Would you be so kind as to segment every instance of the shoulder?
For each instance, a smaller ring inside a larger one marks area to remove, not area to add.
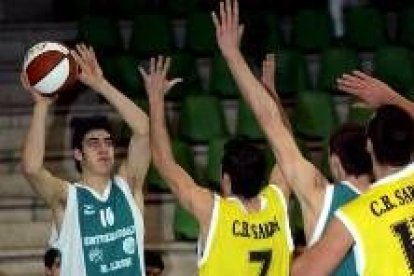
[[[288,203],[283,192],[278,186],[273,184],[269,184],[263,189],[262,194],[268,195],[271,198],[273,198],[279,203],[287,209]]]

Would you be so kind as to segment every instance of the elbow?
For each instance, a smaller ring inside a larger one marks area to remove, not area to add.
[[[21,165],[21,171],[23,175],[27,178],[29,178],[32,176],[36,175],[41,170],[42,166],[40,165],[35,164],[31,164],[28,162],[23,161]]]

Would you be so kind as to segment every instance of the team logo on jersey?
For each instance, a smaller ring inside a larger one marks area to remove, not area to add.
[[[103,262],[103,251],[101,249],[97,248],[92,248],[94,249],[90,250],[88,256],[90,261],[94,263],[98,263]]]
[[[95,210],[93,205],[89,205],[85,204],[83,207],[83,212],[85,216],[87,216],[94,215],[96,211]]]
[[[132,237],[127,237],[123,242],[123,249],[125,253],[131,255],[135,253],[135,239]]]

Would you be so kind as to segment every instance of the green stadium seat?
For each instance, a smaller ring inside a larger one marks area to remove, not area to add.
[[[322,157],[320,161],[319,168],[319,169],[322,173],[329,181],[333,182],[333,176],[330,168],[329,159],[329,143],[327,139],[323,144],[322,147]]]
[[[357,123],[364,125],[370,120],[374,113],[374,110],[371,108],[362,103],[354,103],[349,106],[348,116],[347,120],[348,122]]]
[[[265,41],[265,48],[266,52],[276,52],[281,47],[285,44],[282,33],[280,27],[280,22],[278,18],[275,14],[269,13],[268,12],[265,16],[266,29],[267,33]]]
[[[188,95],[183,102],[182,109],[180,115],[179,129],[180,137],[195,143],[201,142],[202,143],[208,142],[210,139],[220,137],[225,137],[228,133],[223,109],[218,99],[214,97],[206,95]]]
[[[167,54],[171,51],[173,43],[173,36],[169,22],[166,16],[161,14],[140,14],[135,17],[133,24],[129,47],[130,52],[141,57],[147,57],[152,55]]]
[[[78,40],[90,45],[93,46],[95,50],[98,55],[103,55],[109,53],[118,52],[123,50],[123,43],[119,27],[115,21],[108,17],[100,16],[86,16],[79,20],[78,27]]]
[[[407,96],[405,97],[411,101],[414,101],[414,89],[411,89],[407,91],[405,96]]]
[[[300,91],[298,94],[295,110],[293,114],[292,121],[295,132],[300,136],[310,139],[321,140],[326,140],[337,126],[339,122],[332,96],[328,93],[323,91],[314,91],[308,90],[306,91]]]
[[[168,99],[177,100],[182,99],[182,97],[190,93],[195,90],[200,91],[201,89],[201,82],[197,72],[196,62],[191,54],[185,51],[178,51],[171,55],[171,65],[168,74],[170,78],[182,78],[183,82],[176,85],[168,92],[167,97]]]
[[[292,39],[293,45],[304,51],[309,52],[320,51],[329,47],[331,42],[332,36],[332,24],[329,15],[325,12],[321,10],[302,10],[294,17],[292,25]]]
[[[144,0],[117,0],[112,2],[114,2],[116,12],[119,18],[129,19],[133,19],[138,13],[142,13],[149,10],[149,6],[151,2],[152,1]]]
[[[220,97],[225,98],[232,98],[239,97],[239,92],[233,77],[224,58],[220,55],[214,55],[212,62],[210,77],[210,89],[211,93]]]
[[[280,50],[276,52],[276,87],[278,94],[282,97],[293,96],[299,91],[307,89],[310,85],[310,78],[307,69],[305,60],[302,54],[298,52],[290,50]]]
[[[189,15],[187,22],[187,32],[186,36],[187,44],[188,48],[195,54],[201,56],[210,55],[214,52],[218,50],[218,48],[215,36],[215,31],[211,16],[209,13],[204,13],[196,12]]]
[[[248,11],[241,14],[241,22],[244,24],[245,28],[241,44],[242,51],[246,56],[253,57],[263,57],[267,51],[274,51],[283,44],[282,41],[282,37],[280,29],[276,16],[272,13],[261,10],[256,10],[252,11]]]
[[[177,203],[175,208],[173,228],[174,228],[174,235],[177,240],[189,241],[196,240],[198,237],[199,231],[199,227],[198,223],[194,217],[186,210]]]
[[[166,1],[167,8],[167,12],[170,16],[178,18],[187,16],[191,13],[196,12],[199,6],[199,0],[168,0],[170,1]]]
[[[414,9],[412,6],[411,8],[401,11],[399,15],[398,26],[398,38],[400,42],[401,43],[406,46],[412,48],[414,48]]]
[[[318,82],[318,89],[322,90],[338,92],[336,85],[336,79],[342,75],[342,74],[351,72],[359,67],[359,60],[357,54],[353,51],[349,49],[345,48],[330,48],[322,53],[320,64],[320,68]]]
[[[412,57],[407,49],[400,47],[383,47],[378,50],[375,54],[374,59],[374,72],[375,76],[388,84],[396,90],[403,94],[410,89],[414,88],[414,70],[412,62]]]
[[[345,14],[345,41],[348,46],[360,51],[366,50],[371,51],[385,44],[385,20],[377,9],[369,7],[354,7]]]
[[[104,75],[107,72],[109,79],[113,79],[115,85],[124,93],[129,97],[134,100],[147,96],[144,90],[143,83],[142,79],[138,71],[139,60],[133,56],[125,54],[107,59],[103,64]]]
[[[236,134],[240,136],[245,136],[253,140],[264,140],[265,136],[255,117],[253,113],[249,107],[244,100],[240,99],[239,101],[238,116],[237,121]]]
[[[175,139],[172,143],[172,149],[174,157],[178,164],[197,181],[198,177],[197,176],[195,163],[194,156],[192,150],[190,146],[183,142]],[[150,191],[159,192],[166,192],[170,191],[167,184],[161,177],[155,167],[151,164],[150,168],[147,175],[146,182],[148,183]]]

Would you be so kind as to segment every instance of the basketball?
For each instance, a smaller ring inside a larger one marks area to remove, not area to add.
[[[54,94],[71,88],[75,83],[77,79],[77,64],[70,54],[70,50],[65,46],[59,43],[46,41],[35,44],[26,53],[24,60],[23,68],[26,72],[29,84],[45,96]]]

